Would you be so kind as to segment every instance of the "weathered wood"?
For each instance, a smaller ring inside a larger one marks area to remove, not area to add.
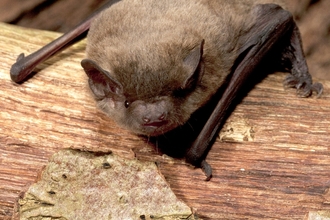
[[[27,29],[1,24],[0,31],[0,110],[0,219],[7,219],[12,215],[14,203],[25,186],[35,181],[38,173],[52,154],[63,148],[72,148],[96,151],[112,151],[120,156],[158,162],[161,171],[178,197],[195,210],[204,219],[261,219],[265,218],[288,219],[301,219],[311,210],[330,210],[330,197],[328,192],[330,185],[330,153],[329,149],[330,119],[330,81],[322,81],[326,90],[320,99],[302,99],[296,97],[294,90],[284,90],[282,86],[283,72],[270,75],[253,89],[230,116],[221,140],[217,140],[207,158],[214,171],[212,180],[207,183],[201,170],[192,168],[179,159],[173,159],[160,155],[157,149],[139,137],[117,126],[101,112],[97,109],[87,87],[86,78],[79,61],[84,57],[85,41],[81,42],[67,49],[40,66],[38,74],[20,86],[10,81],[9,72],[10,67],[20,52],[31,53],[60,34]]]

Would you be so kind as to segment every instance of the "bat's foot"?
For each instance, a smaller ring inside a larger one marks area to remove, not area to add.
[[[323,90],[323,85],[320,83],[311,83],[309,78],[302,77],[298,77],[290,74],[285,78],[284,83],[283,83],[286,88],[296,88],[297,90],[297,95],[300,97],[307,97],[311,96],[313,92],[316,92],[317,96],[317,99],[322,94]]]

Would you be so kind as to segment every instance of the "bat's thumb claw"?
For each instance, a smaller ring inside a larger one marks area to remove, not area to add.
[[[201,163],[201,168],[204,173],[206,176],[206,181],[209,181],[212,177],[212,168],[204,159]]]
[[[11,67],[10,71],[10,75],[12,80],[17,83],[21,81],[22,80],[21,77],[22,73],[20,72],[22,72],[24,68],[22,68],[21,62],[23,61],[25,57],[24,53],[22,53],[17,57],[16,62],[17,63],[14,63]]]
[[[26,54],[22,53],[17,57],[16,62],[18,62],[23,59],[24,59],[25,55]]]
[[[30,55],[26,57],[25,57],[24,53],[21,53],[17,58],[15,63],[11,66],[10,73],[11,78],[14,82],[19,83],[23,82],[32,72],[34,68],[37,64],[39,62],[36,62],[34,57]]]
[[[11,66],[10,72],[10,76],[13,81],[17,83],[21,81],[20,73],[22,70],[21,66],[17,65],[17,62]]]

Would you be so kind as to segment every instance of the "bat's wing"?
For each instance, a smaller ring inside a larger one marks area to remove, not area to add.
[[[110,1],[95,12],[84,21],[71,30],[33,53],[27,56],[26,57],[23,53],[19,55],[16,61],[12,66],[10,70],[10,74],[11,78],[14,82],[18,83],[22,82],[28,78],[38,64],[46,60],[58,52],[69,46],[73,44],[79,40],[85,37],[90,27],[92,20],[103,10],[109,7],[120,0],[108,0]]]
[[[254,71],[260,64],[264,57],[278,45],[282,46],[281,57],[285,64],[284,68],[292,73],[284,82],[286,86],[295,87],[298,89],[298,95],[306,97],[310,95],[313,91],[317,91],[318,97],[322,92],[322,84],[317,83],[313,84],[312,79],[309,73],[302,49],[299,31],[290,13],[286,11],[279,6],[274,4],[264,4],[255,6],[254,11],[257,18],[256,22],[251,31],[241,38],[242,45],[241,52],[232,69],[232,76],[221,98],[207,122],[186,155],[187,162],[202,168],[207,177],[207,180],[211,178],[212,172],[211,166],[205,161],[205,157],[211,142],[213,141],[224,121],[226,113],[232,102],[245,82],[248,82]]]

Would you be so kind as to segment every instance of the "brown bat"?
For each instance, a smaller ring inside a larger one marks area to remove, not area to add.
[[[322,84],[312,82],[304,56],[301,44],[300,34],[291,14],[273,1],[259,0],[168,0],[164,1],[150,0],[122,0],[89,19],[85,23],[39,51],[29,56],[20,55],[11,70],[11,77],[16,82],[22,82],[37,64],[54,53],[85,32],[90,28],[87,38],[87,56],[81,64],[89,78],[89,85],[100,108],[119,124],[135,133],[150,136],[165,136],[170,132],[186,125],[194,114],[216,98],[216,103],[190,147],[184,152],[187,162],[202,168],[208,179],[212,178],[212,169],[205,160],[208,150],[228,114],[228,110],[244,84],[249,84],[257,72],[256,70],[267,61],[277,65],[278,69],[292,73],[284,80],[284,86],[296,88],[298,96],[307,97],[315,91],[319,97],[323,89]]]

